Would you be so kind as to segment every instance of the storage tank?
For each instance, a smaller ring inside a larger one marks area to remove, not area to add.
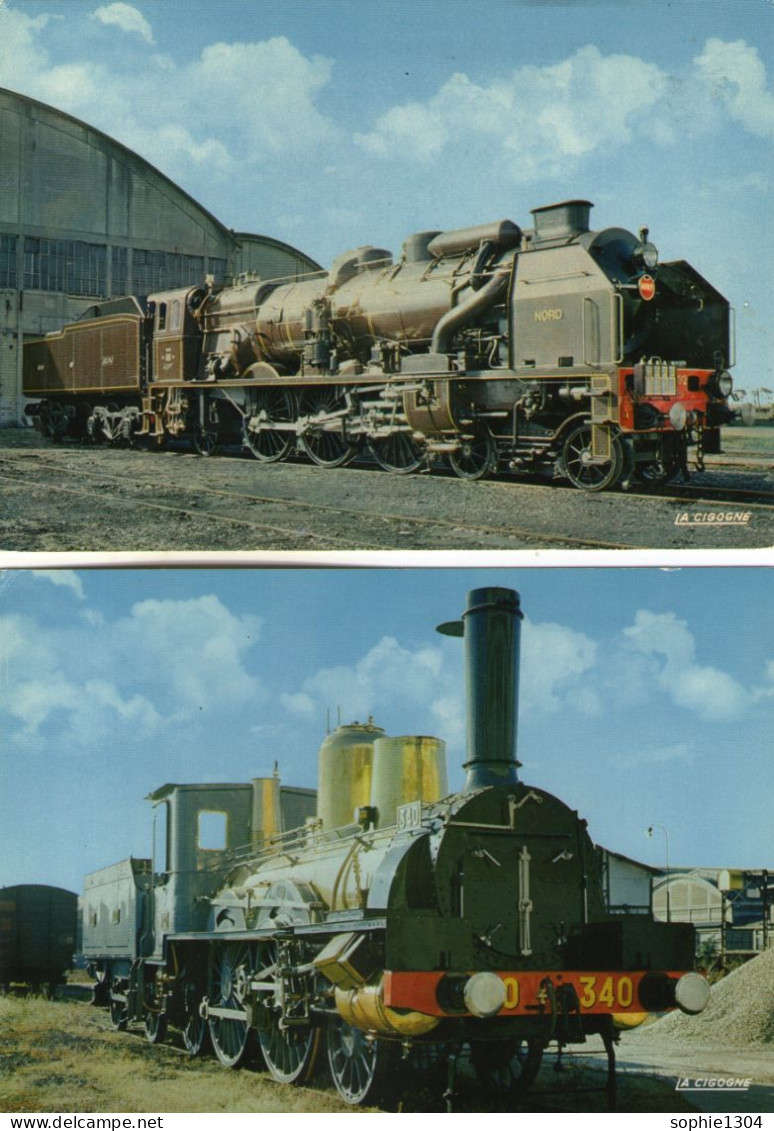
[[[374,747],[370,805],[376,809],[378,827],[384,827],[396,823],[398,807],[414,801],[431,802],[439,800],[448,794],[446,758],[446,745],[443,740],[428,736],[412,736],[386,737],[377,738]]]
[[[366,724],[355,722],[340,726],[326,737],[320,749],[318,757],[318,787],[317,814],[325,831],[353,823],[357,809],[368,806],[370,802],[374,742],[385,734],[370,718]]]

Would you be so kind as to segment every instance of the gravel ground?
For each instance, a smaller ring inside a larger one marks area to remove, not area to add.
[[[713,986],[709,1004],[702,1014],[692,1017],[675,1011],[655,1022],[621,1034],[617,1057],[622,1073],[648,1070],[661,1079],[697,1081],[717,1077],[753,1080],[749,1088],[731,1093],[720,1089],[683,1092],[700,1110],[719,1111],[774,1112],[774,948],[736,969]],[[602,1049],[590,1042],[581,1059],[602,1060]]]
[[[265,466],[237,455],[203,459],[182,448],[152,453],[124,449],[52,444],[29,429],[0,430],[0,551],[22,552],[301,551],[381,551],[646,548],[733,550],[768,547],[774,544],[774,478],[771,457],[765,454],[738,469],[719,466],[693,478],[689,487],[746,489],[755,501],[701,501],[689,496],[615,492],[587,495],[556,483],[513,479],[468,483],[440,473],[395,477],[371,468],[321,469],[297,461]],[[742,512],[750,515],[746,523],[720,524],[717,516]]]

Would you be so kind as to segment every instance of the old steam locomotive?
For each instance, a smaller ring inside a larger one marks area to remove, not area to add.
[[[649,916],[609,915],[604,906],[600,860],[582,818],[559,798],[518,780],[515,743],[520,606],[517,592],[485,587],[469,593],[463,618],[438,630],[464,637],[468,710],[467,781],[459,793],[447,795],[443,743],[426,737],[388,738],[372,724],[341,727],[326,739],[320,754],[317,813],[296,831],[279,831],[277,778],[255,779],[251,784],[165,785],[149,796],[154,805],[167,807],[166,862],[160,871],[151,860],[133,859],[87,876],[83,908],[84,950],[95,976],[95,1000],[108,1006],[116,1029],[141,1021],[151,1042],[161,1040],[169,1023],[181,1029],[189,1052],[200,1053],[209,1039],[220,1062],[234,1067],[257,1042],[268,1072],[280,1082],[308,1080],[324,1047],[331,1077],[348,1103],[375,1103],[403,1057],[449,1066],[448,1093],[454,1094],[454,1066],[463,1047],[480,1073],[519,1066],[521,1084],[532,1082],[548,1042],[574,1043],[600,1033],[608,1050],[609,1082],[614,1081],[614,1017],[678,1007],[691,1014],[703,1010],[710,993],[706,981],[693,970],[693,927],[655,921]],[[218,846],[204,829],[216,818],[223,822]]]
[[[575,487],[594,491],[638,478],[659,482],[687,470],[687,449],[694,444],[699,468],[703,453],[718,450],[720,426],[734,417],[727,403],[732,389],[729,303],[685,260],[660,264],[646,228],[638,236],[619,228],[589,230],[590,202],[575,200],[533,210],[534,227],[526,231],[509,220],[461,230],[421,232],[408,237],[396,262],[386,250],[368,245],[339,256],[329,273],[290,281],[248,281],[221,289],[191,288],[103,303],[78,321],[25,347],[24,389],[30,414],[51,437],[88,436],[155,443],[186,436],[203,455],[222,443],[242,443],[259,461],[279,461],[299,451],[321,466],[337,467],[365,454],[390,471],[404,473],[445,460],[463,478],[475,479],[493,470],[531,470],[568,479]]]

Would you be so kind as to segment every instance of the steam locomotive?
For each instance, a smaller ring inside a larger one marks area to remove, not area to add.
[[[351,1104],[373,1103],[403,1075],[403,1060],[434,1064],[447,1073],[446,1097],[455,1095],[455,1067],[464,1048],[480,1074],[496,1073],[525,1087],[536,1077],[547,1043],[572,1044],[600,1033],[608,1051],[608,1086],[615,1089],[615,1018],[676,1007],[698,1014],[708,1002],[708,983],[693,970],[694,932],[691,925],[655,922],[649,915],[608,915],[604,904],[601,859],[579,814],[555,796],[519,781],[515,750],[520,602],[516,591],[491,587],[471,591],[461,619],[438,630],[464,639],[468,707],[467,779],[461,792],[448,795],[444,743],[428,736],[388,737],[371,722],[341,727],[327,737],[320,751],[316,808],[299,829],[283,833],[279,819],[286,800],[276,775],[243,784],[164,785],[149,797],[166,814],[165,861],[133,858],[87,876],[83,904],[84,953],[95,977],[95,1001],[107,1006],[116,1029],[141,1021],[150,1042],[162,1041],[169,1023],[179,1029],[189,1053],[202,1053],[208,1041],[224,1066],[239,1065],[256,1041],[271,1077],[290,1084],[308,1080],[324,1047],[330,1074],[340,1095]]]
[[[261,462],[275,462],[299,452],[320,466],[337,467],[364,455],[391,472],[405,473],[446,461],[461,478],[475,479],[494,471],[530,471],[562,478],[590,492],[639,479],[659,483],[686,471],[690,445],[701,469],[704,452],[719,451],[720,426],[733,419],[729,302],[689,264],[681,260],[662,264],[645,228],[637,236],[619,227],[590,231],[590,201],[574,200],[534,210],[531,230],[507,220],[460,230],[419,232],[407,238],[397,261],[383,248],[364,246],[339,256],[329,273],[282,281],[245,280],[223,289],[192,287],[101,303],[65,329],[25,345],[23,386],[29,414],[50,437],[81,436],[158,445],[171,438],[188,438],[200,454],[209,455],[221,444],[241,443]]]

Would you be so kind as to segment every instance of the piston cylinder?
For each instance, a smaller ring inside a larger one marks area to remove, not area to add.
[[[337,987],[335,991],[335,1002],[337,1011],[346,1023],[358,1029],[392,1035],[398,1034],[405,1037],[416,1037],[432,1031],[439,1024],[440,1018],[416,1011],[398,1011],[383,1004],[383,985],[381,981],[376,985],[365,985],[356,989],[346,990]]]

